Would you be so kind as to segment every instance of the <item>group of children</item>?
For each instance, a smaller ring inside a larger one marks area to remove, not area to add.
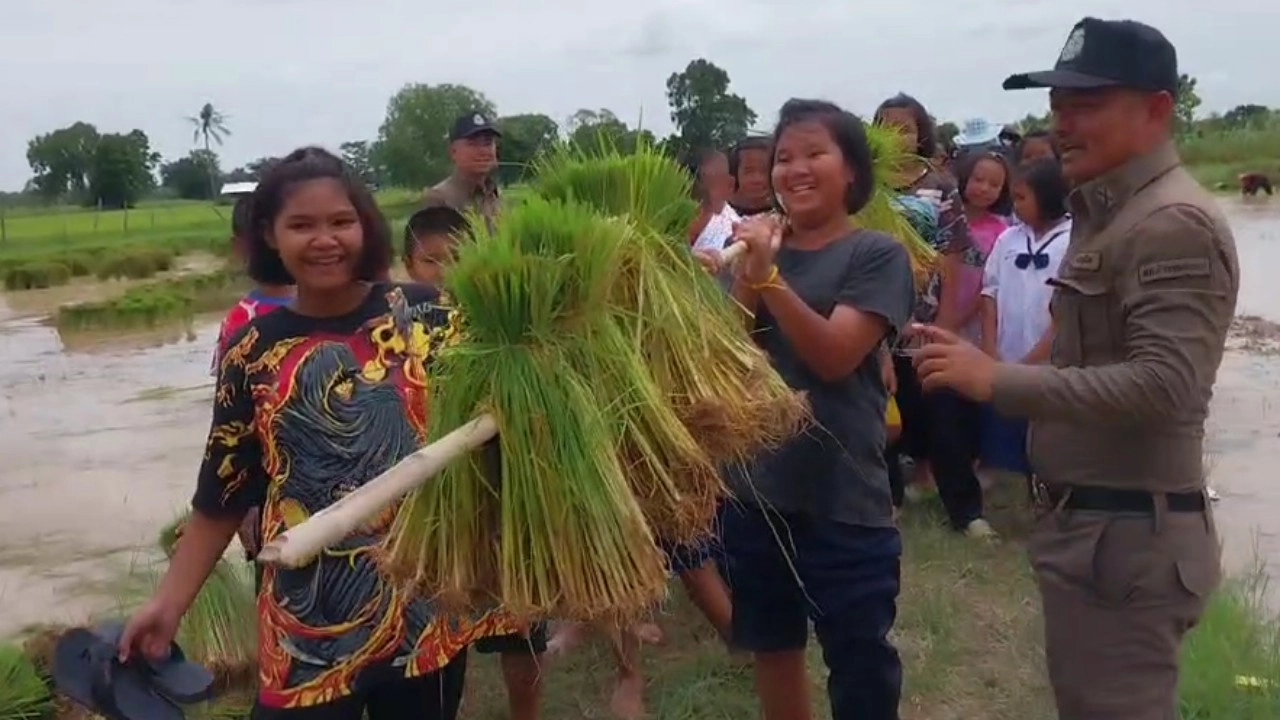
[[[1047,363],[1052,340],[1049,281],[1054,277],[1069,242],[1071,223],[1067,205],[1068,191],[1051,136],[1039,131],[1029,133],[1014,145],[971,150],[945,162],[912,170],[900,185],[898,201],[919,232],[942,254],[941,266],[927,287],[920,288],[914,320],[951,329],[1003,362]],[[986,517],[978,467],[1030,477],[1026,453],[1026,425],[948,392],[921,394],[910,361],[910,342],[899,344],[888,379],[894,386],[897,408],[891,408],[890,421],[899,421],[898,438],[887,450],[897,506],[934,486],[954,528],[973,536],[989,537],[995,534]],[[916,99],[902,94],[886,101],[877,114],[877,121],[896,128],[914,143],[920,157],[931,157],[936,149],[932,119]],[[913,459],[916,473],[911,484],[904,483],[898,465],[902,455]]]
[[[828,103],[796,100],[784,107],[773,137],[750,138],[727,153],[708,153],[696,166],[704,208],[690,245],[712,251],[740,239],[752,248],[728,282],[735,299],[751,310],[751,327],[788,383],[807,392],[827,435],[808,433],[731,479],[741,498],[722,520],[723,563],[702,552],[686,561],[673,551],[673,566],[718,633],[756,658],[757,690],[768,718],[808,717],[803,648],[811,619],[826,652],[833,717],[895,717],[902,669],[888,637],[896,604],[901,546],[891,515],[905,491],[893,476],[899,451],[929,462],[956,529],[983,535],[980,487],[973,476],[974,460],[1025,473],[1024,426],[953,397],[927,398],[915,383],[904,329],[909,320],[950,325],[1005,362],[1045,362],[1052,336],[1048,286],[1069,240],[1066,190],[1048,138],[1028,135],[1015,158],[985,152],[958,159],[952,176],[925,160],[896,179],[902,208],[944,258],[941,271],[914,295],[906,253],[890,238],[846,225],[874,190],[871,149],[859,119]],[[214,422],[189,525],[174,562],[152,601],[131,620],[121,651],[162,655],[178,621],[236,531],[251,555],[267,537],[333,501],[322,487],[336,461],[371,478],[395,453],[378,451],[376,463],[362,461],[368,434],[353,431],[363,416],[391,418],[381,431],[412,445],[425,420],[408,407],[421,392],[399,367],[424,361],[381,346],[369,361],[368,328],[412,302],[434,303],[468,219],[455,209],[438,205],[415,212],[404,229],[401,254],[412,285],[386,283],[391,255],[389,232],[366,189],[328,152],[307,148],[287,156],[234,212],[234,239],[257,285],[229,314],[219,334]],[[461,699],[467,647],[500,654],[513,720],[538,717],[543,652],[572,644],[584,628],[536,626],[519,633],[491,616],[433,625],[426,607],[384,595],[370,553],[384,527],[353,540],[338,563],[259,575],[264,685],[255,717],[335,720],[454,717]],[[612,709],[627,717],[644,710],[636,650],[657,628],[628,628],[613,638],[620,672]],[[923,159],[937,156],[937,143],[929,116],[914,100],[900,95],[881,106],[875,120],[909,134]],[[420,625],[377,625],[373,634],[343,624],[376,606]],[[886,444],[887,395],[901,409],[902,438]],[[784,207],[789,222],[780,230],[773,217]],[[787,238],[780,248],[769,239],[780,231]],[[790,541],[778,545],[779,522]]]

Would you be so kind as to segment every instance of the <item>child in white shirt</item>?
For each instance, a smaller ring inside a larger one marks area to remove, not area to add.
[[[1049,159],[1037,161],[1020,168],[1012,186],[1015,213],[1020,221],[1001,234],[989,254],[984,269],[981,310],[983,349],[998,360],[1011,363],[1035,364],[1047,362],[1053,334],[1049,305],[1054,290],[1047,283],[1055,277],[1070,240],[1071,220],[1067,212],[1066,201],[1069,190],[1057,161]],[[1003,417],[988,408],[982,434],[983,464],[991,468],[1031,474],[1025,449],[1027,424],[1025,420]]]

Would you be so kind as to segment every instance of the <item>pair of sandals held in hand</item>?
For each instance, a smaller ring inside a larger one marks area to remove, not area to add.
[[[172,645],[168,659],[161,661],[150,661],[139,656],[124,662],[119,661],[118,646],[123,630],[123,622],[105,622],[93,629],[77,628],[65,632],[56,645],[52,674],[57,691],[105,720],[181,720],[185,717],[182,706],[206,702],[215,697],[214,677],[207,669],[188,660],[176,644]]]

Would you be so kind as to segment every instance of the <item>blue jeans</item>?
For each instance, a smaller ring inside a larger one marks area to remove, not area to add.
[[[723,519],[723,542],[733,603],[733,646],[759,653],[801,650],[806,646],[811,620],[829,672],[828,691],[833,720],[897,720],[902,680],[901,660],[887,637],[896,619],[896,602],[900,585],[901,538],[896,528],[869,528],[804,516],[767,511],[752,503],[726,508]]]

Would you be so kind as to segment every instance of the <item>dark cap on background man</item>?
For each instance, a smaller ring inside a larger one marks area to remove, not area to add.
[[[501,133],[482,112],[471,112],[458,117],[454,124],[450,134],[450,142],[482,134],[490,134],[501,138]]]
[[[1010,90],[1037,88],[1094,89],[1113,87],[1176,94],[1179,75],[1175,48],[1161,32],[1145,24],[1130,20],[1108,21],[1090,17],[1082,20],[1074,26],[1052,70],[1011,75],[1003,82],[1003,89]]]

